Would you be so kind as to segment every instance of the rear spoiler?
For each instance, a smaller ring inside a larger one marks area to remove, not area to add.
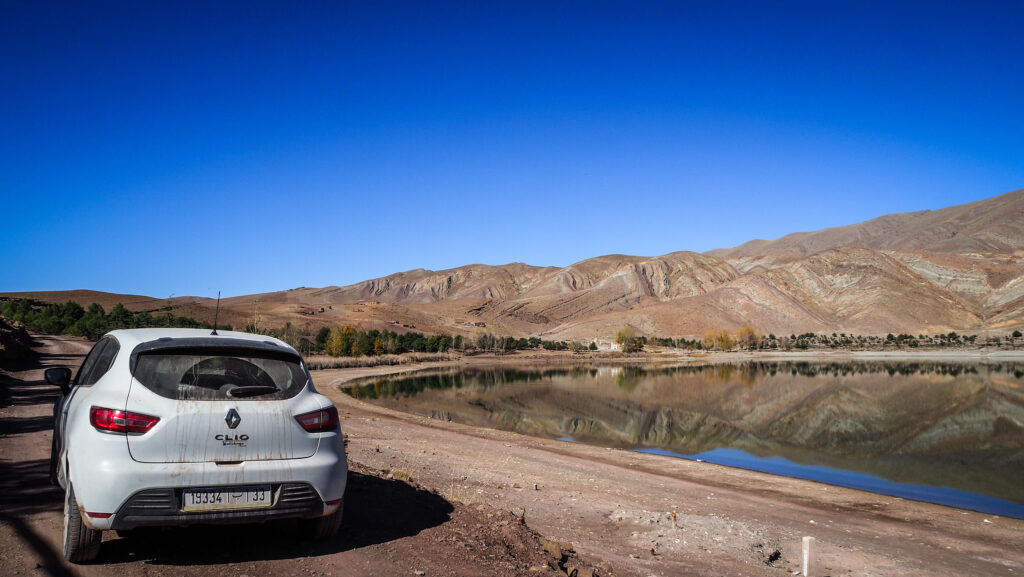
[[[179,338],[164,337],[143,343],[134,348],[130,356],[130,371],[134,375],[140,354],[206,354],[229,355],[279,359],[298,363],[302,362],[301,356],[292,349],[284,347],[270,340],[258,341],[253,340],[217,337],[199,337]]]

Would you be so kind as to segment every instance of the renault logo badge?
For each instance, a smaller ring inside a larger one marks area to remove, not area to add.
[[[230,429],[234,429],[240,424],[241,418],[237,411],[233,408],[228,411],[228,412],[225,418],[225,421]]]

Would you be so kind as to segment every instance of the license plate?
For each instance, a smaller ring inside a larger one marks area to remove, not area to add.
[[[270,485],[231,488],[204,488],[184,489],[183,494],[183,511],[192,511],[259,508],[271,506],[272,496]]]

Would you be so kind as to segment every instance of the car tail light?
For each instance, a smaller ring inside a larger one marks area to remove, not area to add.
[[[339,418],[337,409],[333,406],[327,408],[296,416],[295,418],[302,427],[308,432],[321,432],[333,430],[339,426]]]
[[[154,416],[94,406],[90,409],[90,424],[98,430],[110,432],[140,434],[148,432],[160,419]]]

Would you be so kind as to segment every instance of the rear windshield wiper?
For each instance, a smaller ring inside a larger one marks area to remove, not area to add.
[[[239,386],[229,389],[226,393],[227,396],[233,398],[240,398],[258,396],[280,392],[277,387],[264,385],[253,385],[251,386]]]

